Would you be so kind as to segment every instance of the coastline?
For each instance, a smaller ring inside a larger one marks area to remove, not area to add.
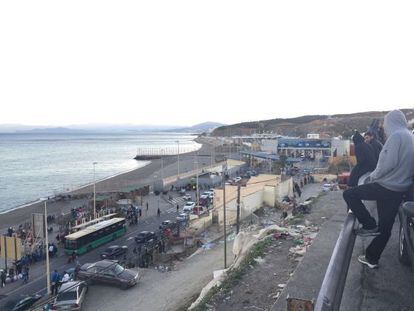
[[[152,177],[160,170],[161,164],[161,159],[154,159],[144,166],[128,171],[104,178],[96,182],[96,194],[108,192],[118,192],[128,187],[144,185],[149,183],[153,183],[157,178]],[[4,230],[11,226],[16,227],[20,224],[30,221],[31,213],[43,213],[44,205],[44,200],[38,199],[38,200],[24,204],[0,213],[0,230]],[[61,200],[48,203],[48,214],[53,214],[57,215],[68,212],[73,207],[83,205],[89,199],[71,199],[65,201]],[[89,183],[71,191],[58,194],[61,195],[69,195],[92,194],[93,190],[93,183]],[[213,146],[199,138],[194,140],[201,145],[200,149],[187,153],[179,154],[182,156],[186,155],[189,156],[194,155],[198,152],[209,152]],[[164,166],[168,166],[177,162],[177,158],[173,156],[164,159]],[[180,163],[188,161],[192,164],[193,159],[180,159]]]

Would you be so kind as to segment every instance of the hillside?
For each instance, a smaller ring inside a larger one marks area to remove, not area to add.
[[[371,122],[376,118],[382,120],[387,111],[374,111],[349,114],[325,115],[311,115],[284,119],[280,118],[267,120],[240,123],[227,126],[222,126],[217,128],[212,132],[211,136],[221,136],[250,135],[256,133],[275,133],[280,135],[305,137],[309,133],[319,133],[322,135],[331,137],[336,136],[350,137],[355,129],[362,131],[366,131]],[[402,109],[408,120],[414,120],[414,109]]]
[[[173,132],[193,133],[198,133],[200,134],[204,132],[211,132],[215,129],[221,126],[225,126],[224,124],[215,122],[204,122],[190,127],[180,128],[171,129],[166,131]]]

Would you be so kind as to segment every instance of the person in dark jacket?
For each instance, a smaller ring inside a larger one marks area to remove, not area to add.
[[[376,166],[377,161],[375,157],[374,151],[372,147],[364,142],[364,138],[357,130],[352,138],[354,143],[355,149],[355,153],[357,162],[356,166],[352,169],[350,177],[348,182],[348,186],[353,187],[357,186],[359,178],[366,173],[374,171]]]
[[[373,133],[369,131],[364,134],[365,143],[369,144],[374,151],[375,159],[376,157],[376,163],[378,162],[379,156],[380,153],[383,147],[383,144],[377,140],[377,139]]]

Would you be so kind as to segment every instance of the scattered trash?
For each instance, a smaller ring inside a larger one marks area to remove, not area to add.
[[[206,244],[205,244],[201,247],[205,250],[209,250],[215,247],[215,244],[213,243],[208,243]]]
[[[306,252],[306,246],[299,246],[298,244],[298,246],[290,248],[289,251],[292,254],[299,256],[303,256]]]
[[[305,242],[301,239],[295,239],[294,241],[293,239],[293,243],[296,247],[296,245],[303,245],[304,243]]]
[[[264,263],[265,261],[266,260],[261,257],[256,257],[258,258],[254,258],[254,261],[260,264]]]

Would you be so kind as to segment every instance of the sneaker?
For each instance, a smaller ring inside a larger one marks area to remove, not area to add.
[[[378,228],[377,226],[371,229],[367,229],[363,227],[356,229],[356,234],[363,237],[373,236],[377,236],[380,235],[380,231],[379,233]]]
[[[366,255],[362,255],[358,256],[358,261],[362,264],[368,266],[369,268],[374,269],[378,268],[378,263],[371,262],[364,256]]]

